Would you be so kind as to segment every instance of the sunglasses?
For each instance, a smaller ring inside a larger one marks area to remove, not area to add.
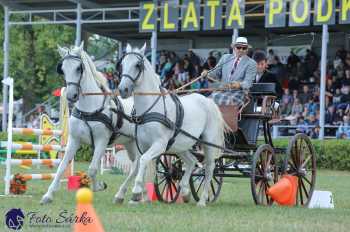
[[[249,48],[245,46],[236,46],[235,48],[238,50],[246,50]]]

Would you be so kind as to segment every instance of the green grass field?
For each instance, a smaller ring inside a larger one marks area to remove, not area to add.
[[[319,209],[291,208],[275,206],[271,207],[259,207],[255,206],[251,197],[249,179],[226,178],[219,200],[205,208],[197,208],[194,201],[188,204],[179,204],[169,205],[158,203],[135,205],[128,205],[126,201],[123,205],[112,205],[112,199],[124,176],[109,174],[108,172],[99,178],[104,180],[108,185],[108,190],[94,194],[94,206],[104,226],[106,231],[200,231],[284,231],[349,231],[350,225],[350,172],[345,172],[318,170],[316,189],[332,191],[334,196],[335,209]],[[46,214],[54,219],[64,209],[70,214],[75,212],[75,193],[66,191],[66,183],[62,183],[60,191],[55,196],[54,203],[44,206],[39,205],[40,198],[46,191],[50,181],[33,181],[28,184],[29,189],[26,193],[33,196],[29,198],[14,198],[4,197],[0,198],[1,216],[0,215],[2,226],[0,231],[9,231],[4,223],[5,213],[12,208],[21,208],[26,213],[36,211],[40,215]],[[28,217],[21,231],[72,231],[69,226],[59,228],[29,227]],[[76,170],[86,170],[88,163],[76,163]],[[3,178],[1,178],[0,187],[3,194],[4,185]],[[16,172],[29,172],[26,170],[17,168]],[[4,168],[1,168],[0,176],[4,176]],[[31,172],[37,172],[35,167]]]

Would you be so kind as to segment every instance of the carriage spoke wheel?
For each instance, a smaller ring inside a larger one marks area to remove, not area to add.
[[[278,181],[278,168],[276,164],[276,156],[272,147],[268,144],[264,144],[259,146],[254,155],[253,158],[251,173],[251,188],[252,194],[255,204],[260,205],[272,205],[273,200],[266,192],[272,185]]]
[[[163,154],[157,158],[156,163],[156,171],[154,183],[155,185],[155,192],[159,201],[166,203],[174,203],[178,199],[180,192],[180,186],[179,186],[182,175],[182,162],[179,157],[173,154]]]
[[[223,182],[223,177],[219,175],[224,173],[222,169],[223,165],[223,158],[220,158],[215,161],[215,167],[213,177],[211,181],[209,186],[208,197],[207,202],[212,202],[216,201],[220,193]],[[205,180],[205,170],[204,166],[202,167],[196,167],[192,174],[190,178],[190,186],[192,195],[195,201],[199,201],[204,188]]]
[[[295,135],[290,141],[287,150],[287,154],[284,161],[283,169],[283,173],[299,177],[298,178],[298,184],[296,201],[296,205],[307,206],[310,200],[313,193],[316,179],[316,154],[313,146],[310,139],[306,134],[301,133]]]

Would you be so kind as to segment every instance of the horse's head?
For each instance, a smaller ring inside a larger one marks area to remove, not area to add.
[[[57,72],[64,76],[66,82],[67,88],[67,100],[73,103],[78,101],[81,88],[80,83],[83,76],[84,68],[83,62],[81,56],[83,49],[83,41],[80,46],[72,49],[64,48],[58,46],[58,51],[62,59],[57,66]]]
[[[145,69],[144,59],[145,59],[144,55],[146,47],[146,43],[141,49],[134,49],[133,50],[129,43],[127,46],[125,55],[122,58],[120,63],[122,71],[121,74],[121,80],[118,88],[122,98],[130,97],[135,87],[141,84],[143,75],[142,75]]]

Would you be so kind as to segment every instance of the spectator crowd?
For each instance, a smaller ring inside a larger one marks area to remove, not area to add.
[[[282,87],[284,92],[280,100],[280,111],[282,119],[282,124],[296,127],[298,131],[306,133],[314,138],[318,136],[319,130],[320,110],[320,59],[318,55],[311,50],[307,50],[305,57],[299,57],[291,51],[286,64],[282,64],[278,56],[273,50],[269,50],[267,56],[269,66],[268,70],[276,75]],[[325,122],[328,127],[325,135],[334,136],[338,138],[350,138],[350,129],[349,125],[350,117],[350,52],[340,48],[336,53],[335,59],[328,63],[327,67],[326,94],[326,109]],[[169,51],[161,51],[158,60],[157,67],[157,71],[164,87],[170,89],[175,89],[191,81],[200,75],[203,69],[209,70],[215,67],[220,57],[215,56],[210,52],[208,58],[203,62],[191,49],[182,57],[177,56],[175,52]],[[193,82],[187,89],[199,89],[208,87],[208,83],[206,79]],[[251,50],[248,54],[252,55],[255,51]]]
[[[308,49],[305,56],[299,57],[291,51],[286,64],[281,63],[279,56],[271,49],[267,52],[268,71],[276,75],[284,91],[281,97],[280,102],[281,124],[295,127],[298,131],[306,133],[314,138],[318,136],[319,131],[320,109],[320,57],[314,52]],[[326,90],[326,109],[325,122],[327,126],[325,134],[331,136],[335,136],[338,138],[350,138],[350,127],[349,125],[350,117],[350,52],[342,48],[336,52],[336,56],[327,65]],[[173,90],[191,81],[195,78],[199,76],[204,69],[209,70],[215,67],[220,58],[221,54],[215,54],[211,51],[204,62],[191,50],[181,57],[172,51],[167,51],[163,50],[158,54],[156,71],[159,75],[163,86],[168,89]],[[117,80],[116,76],[113,69],[106,69],[104,72],[111,89],[115,89],[117,85],[114,80]],[[199,89],[208,87],[208,81],[205,79],[200,79],[187,87],[187,89]],[[247,54],[251,56],[255,53],[252,49]],[[281,132],[287,134],[287,130]]]

